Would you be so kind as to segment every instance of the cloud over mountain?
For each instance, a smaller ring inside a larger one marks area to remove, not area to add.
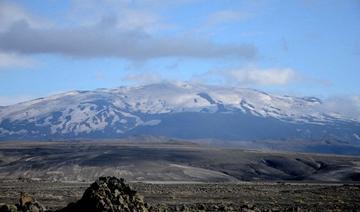
[[[15,7],[11,7],[16,13],[16,18],[9,18],[11,14],[7,13],[3,14],[5,21],[1,22],[0,41],[0,51],[7,52],[13,52],[23,54],[56,54],[74,57],[110,57],[134,60],[145,60],[157,58],[175,57],[198,58],[224,58],[233,57],[239,59],[247,59],[254,58],[257,52],[256,48],[251,44],[229,43],[219,43],[206,39],[193,38],[188,36],[160,36],[148,32],[152,30],[149,26],[161,26],[156,17],[144,11],[132,10],[123,10],[120,16],[112,15],[102,16],[99,21],[88,24],[82,23],[67,26],[37,24],[42,22],[22,10]]]

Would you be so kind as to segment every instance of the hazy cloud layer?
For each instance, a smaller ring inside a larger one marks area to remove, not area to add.
[[[253,68],[249,69],[245,69],[231,70],[226,73],[225,73],[224,77],[226,77],[229,81],[233,80],[240,84],[245,84],[266,85],[285,85],[295,81],[297,75],[295,71],[289,68],[284,68],[276,69],[278,68],[268,69],[258,69]]]
[[[247,14],[241,11],[223,10],[221,10],[209,15],[209,16],[205,24],[208,26],[221,24],[226,23],[236,22],[247,18]]]
[[[321,104],[319,109],[323,112],[328,112],[341,114],[348,118],[354,119],[356,120],[360,120],[360,96],[334,96],[324,100],[323,104],[322,105]]]
[[[29,13],[25,10],[23,8],[19,7],[14,4],[7,2],[0,2],[0,32],[3,31],[7,30],[12,24],[18,21],[26,21],[30,27],[38,28],[48,26],[50,25],[50,23],[41,19],[41,18],[35,16]]]
[[[59,54],[70,56],[87,57],[116,57],[128,59],[150,59],[164,57],[182,57],[205,58],[221,58],[226,57],[247,58],[253,58],[256,53],[256,49],[250,45],[221,45],[208,41],[189,39],[191,38],[155,38],[143,33],[135,31],[119,31],[115,32],[103,25],[91,27],[65,28],[34,29],[30,27],[24,22],[18,22],[12,26],[9,30],[0,34],[0,49],[4,51],[14,52],[26,54],[40,54],[44,53]]]
[[[229,85],[244,86],[254,85],[265,86],[284,86],[293,83],[297,82],[302,79],[299,74],[294,70],[290,68],[276,68],[262,69],[254,67],[245,67],[247,68],[231,69],[210,71],[203,74],[199,76],[196,76],[192,79],[195,81],[205,82],[212,81],[224,83]]]
[[[130,1],[125,1],[119,0],[115,1],[111,0],[72,0],[70,8],[68,17],[64,18],[72,25],[82,26],[85,25],[92,25],[97,23],[105,17],[105,19],[110,19],[117,20],[113,27],[119,28],[123,30],[141,30],[148,33],[151,33],[170,28],[173,25],[166,23],[162,22],[161,17],[156,13],[148,9],[150,2],[144,1],[137,3]]]
[[[231,57],[239,59],[248,59],[256,57],[256,48],[249,44],[219,44],[206,39],[195,39],[191,37],[173,36],[158,36],[150,32],[154,30],[166,27],[166,24],[162,24],[155,15],[143,10],[125,9],[121,11],[121,17],[114,15],[103,16],[101,19],[95,22],[65,26],[47,25],[32,16],[19,8],[11,6],[9,10],[15,11],[13,16],[8,11],[2,15],[5,21],[0,22],[0,50],[6,52],[13,52],[21,54],[56,54],[74,57],[113,57],[134,60],[143,60],[168,57],[211,58],[224,58]]]
[[[37,64],[35,61],[29,58],[15,54],[11,53],[4,53],[0,52],[0,70],[3,68],[28,68],[32,67]]]
[[[22,102],[34,99],[34,97],[30,96],[0,96],[0,106],[6,106]]]
[[[157,83],[165,81],[169,81],[171,79],[166,79],[165,77],[161,75],[156,72],[133,72],[135,73],[130,73],[126,75],[121,79],[127,81],[134,83],[132,84],[141,85],[148,84]]]

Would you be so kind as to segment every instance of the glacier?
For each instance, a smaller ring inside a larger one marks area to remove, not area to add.
[[[333,140],[348,142],[360,142],[360,121],[354,118],[350,118],[336,112],[321,111],[322,100],[314,97],[301,97],[274,95],[253,89],[199,84],[180,82],[164,82],[146,85],[122,87],[111,89],[98,89],[90,91],[72,91],[20,103],[13,105],[0,107],[0,140],[13,139],[17,140],[34,139],[70,139],[93,138],[123,138],[128,136],[145,135],[165,136],[174,138],[193,139],[254,140],[284,139]]]

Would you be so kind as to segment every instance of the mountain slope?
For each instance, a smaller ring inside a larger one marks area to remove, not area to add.
[[[322,101],[316,98],[306,98],[272,95],[252,89],[231,88],[181,83],[160,83],[136,87],[122,87],[114,89],[99,89],[92,91],[74,91],[34,100],[0,108],[0,139],[63,139],[86,138],[118,138],[136,135],[156,135],[190,139],[199,138],[210,138],[226,140],[258,140],[281,139],[339,140],[345,142],[359,142],[360,124],[358,120],[349,119],[337,113],[324,113],[321,109]]]

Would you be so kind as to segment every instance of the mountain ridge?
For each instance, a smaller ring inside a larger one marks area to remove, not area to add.
[[[274,95],[253,89],[204,85],[198,84],[164,82],[139,86],[108,89],[104,88],[91,91],[72,91],[32,100],[5,107],[0,107],[0,140],[15,139],[22,140],[26,139],[95,138],[120,138],[137,135],[150,135],[192,139],[211,138],[229,140],[298,139],[320,140],[324,139],[339,140],[347,142],[356,142],[360,140],[360,120],[348,118],[338,113],[322,112],[321,107],[323,101],[315,97],[298,97]]]

